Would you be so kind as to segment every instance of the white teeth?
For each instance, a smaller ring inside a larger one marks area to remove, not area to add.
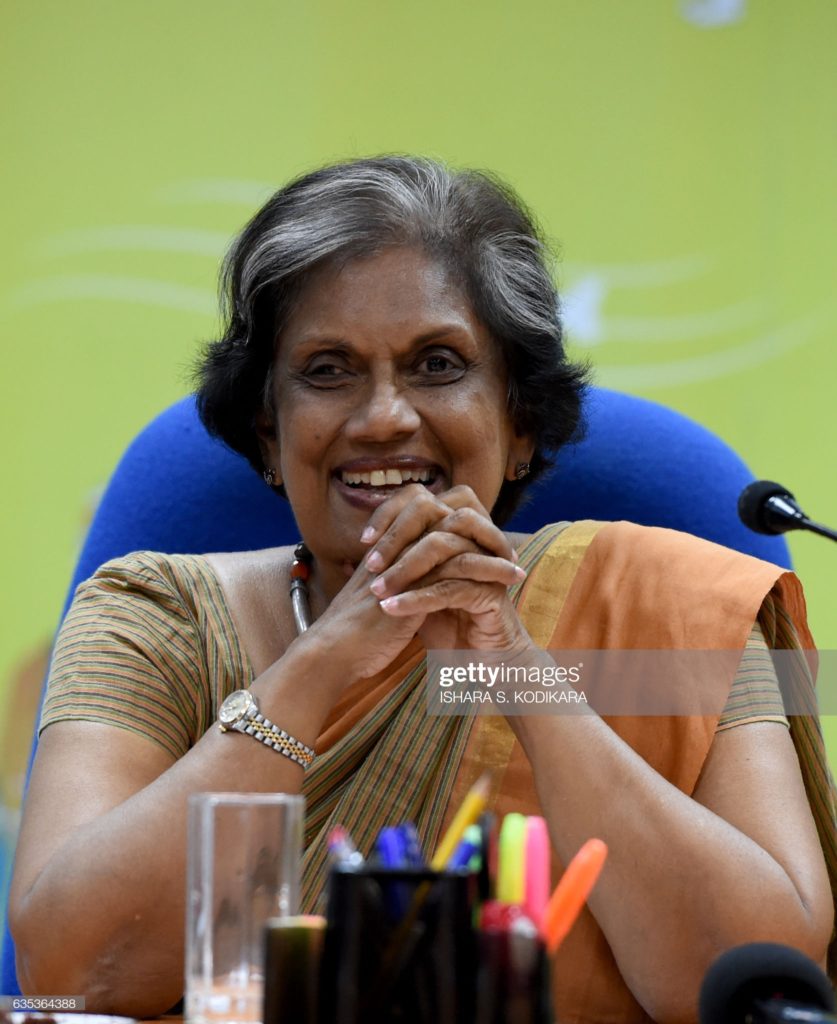
[[[396,486],[411,482],[428,482],[433,476],[433,471],[429,468],[400,470],[396,468],[390,468],[366,472],[341,472],[341,478],[344,483],[357,486],[362,485],[375,487]]]

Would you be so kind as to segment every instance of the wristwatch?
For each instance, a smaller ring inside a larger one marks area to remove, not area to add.
[[[315,755],[315,751],[281,729],[260,713],[255,696],[248,689],[241,689],[229,694],[220,706],[218,718],[218,724],[220,732],[237,731],[251,736],[305,768],[311,764]]]

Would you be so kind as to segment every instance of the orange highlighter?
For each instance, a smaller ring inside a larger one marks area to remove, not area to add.
[[[548,902],[541,924],[541,930],[550,956],[554,954],[578,917],[584,904],[598,879],[607,856],[607,846],[602,840],[594,838],[587,841],[573,857]]]

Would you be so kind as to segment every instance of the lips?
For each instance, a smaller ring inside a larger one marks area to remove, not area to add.
[[[419,483],[431,490],[444,489],[444,474],[440,466],[425,459],[412,456],[404,456],[383,459],[371,457],[357,458],[339,466],[332,472],[340,491],[352,504],[361,504],[365,507],[371,504],[379,504],[400,487],[415,483]]]

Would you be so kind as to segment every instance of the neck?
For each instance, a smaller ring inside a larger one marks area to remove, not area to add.
[[[345,563],[346,568],[322,563],[314,559],[308,584],[312,617],[313,621],[320,617],[347,583],[351,573],[346,570],[350,569],[352,573],[355,567],[349,563]]]

